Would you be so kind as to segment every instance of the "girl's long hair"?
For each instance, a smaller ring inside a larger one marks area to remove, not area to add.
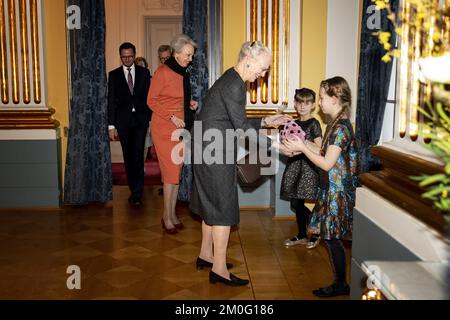
[[[322,148],[327,144],[330,136],[339,120],[346,116],[348,117],[350,113],[351,103],[352,98],[351,95],[351,91],[347,81],[341,77],[337,76],[332,78],[324,80],[320,83],[320,88],[323,88],[326,94],[331,97],[335,97],[338,99],[339,103],[342,108],[340,112],[337,116],[327,127],[322,144]]]

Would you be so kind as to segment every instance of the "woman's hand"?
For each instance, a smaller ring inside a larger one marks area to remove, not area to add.
[[[198,102],[194,100],[191,100],[190,103],[190,109],[192,110],[196,110],[198,107]]]
[[[109,137],[110,141],[118,141],[119,139],[117,129],[113,128],[115,129],[109,129],[108,132]]]
[[[170,119],[172,123],[177,127],[175,128],[184,128],[185,126],[185,125],[184,121],[177,117],[173,115]]]
[[[287,139],[282,143],[286,146],[287,150],[288,150],[294,154],[298,154],[305,151],[306,145],[304,141],[300,139]]]
[[[281,114],[277,114],[277,115],[270,116],[263,119],[266,126],[270,126],[277,127],[281,125],[287,121],[292,120],[292,117],[288,115]]]

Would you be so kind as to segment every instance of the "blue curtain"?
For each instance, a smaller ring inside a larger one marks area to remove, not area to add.
[[[198,45],[190,70],[191,78],[192,93],[193,99],[197,101],[201,104],[202,100],[205,95],[208,88],[209,71],[208,70],[207,44],[208,26],[208,5],[207,0],[185,0],[183,7],[183,33],[191,37]]]
[[[189,68],[192,94],[192,99],[199,102],[199,111],[202,106],[202,101],[208,89],[209,78],[207,50],[208,22],[208,0],[185,0],[183,6],[183,33],[191,37],[198,45],[191,67]],[[192,182],[192,170],[191,165],[183,165],[182,174],[178,196],[178,200],[189,201]]]
[[[395,34],[394,27],[387,18],[386,10],[382,10],[380,30],[369,29],[368,25],[368,21],[373,19],[374,12],[366,9],[375,4],[370,0],[364,0],[360,46],[360,58],[356,123],[356,138],[360,148],[361,172],[365,172],[379,169],[380,165],[379,160],[371,155],[371,147],[378,144],[381,133],[385,108],[387,99],[393,62],[385,63],[381,59],[386,52],[381,44],[379,44],[378,38],[372,34],[377,31],[389,31],[392,36],[390,40],[393,48],[395,45]],[[391,5],[394,12],[398,12],[398,0],[391,0]]]
[[[105,13],[104,0],[69,0],[67,5],[77,5],[81,10],[81,29],[70,30],[69,43],[71,66],[71,95],[69,119],[69,133],[64,186],[64,203],[71,205],[83,205],[92,202],[106,202],[112,199],[112,180],[110,148],[107,130],[107,86],[105,56]]]

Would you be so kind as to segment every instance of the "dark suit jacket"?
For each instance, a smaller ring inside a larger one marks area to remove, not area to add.
[[[134,105],[136,112],[135,119],[140,123],[144,124],[150,122],[151,111],[147,104],[147,96],[150,85],[150,74],[148,69],[135,65],[134,95],[131,94],[126,80],[125,73],[122,66],[109,72],[108,83],[108,115],[109,125],[122,126],[132,123],[132,110]]]

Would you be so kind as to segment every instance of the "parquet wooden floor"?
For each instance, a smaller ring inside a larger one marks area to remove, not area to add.
[[[196,271],[195,264],[201,242],[201,221],[190,213],[186,205],[179,205],[177,210],[186,228],[176,235],[164,234],[160,224],[162,209],[162,196],[158,194],[158,186],[146,187],[143,207],[136,209],[127,204],[128,191],[126,186],[114,186],[114,201],[106,205],[94,205],[65,208],[60,211],[30,210],[22,211],[6,210],[0,211],[0,299],[173,299],[186,300],[209,299],[315,299],[310,290],[332,283],[332,276],[324,243],[311,251],[300,245],[289,249],[282,246],[282,241],[296,233],[295,221],[273,221],[270,211],[245,211],[241,213],[241,225],[232,231],[229,244],[228,259],[235,266],[231,271],[240,277],[250,279],[250,285],[243,287],[230,287],[220,284],[209,284],[207,270]],[[68,290],[66,282],[69,276],[66,269],[71,265],[79,266],[81,273],[81,289]],[[351,252],[347,252],[348,260]]]

